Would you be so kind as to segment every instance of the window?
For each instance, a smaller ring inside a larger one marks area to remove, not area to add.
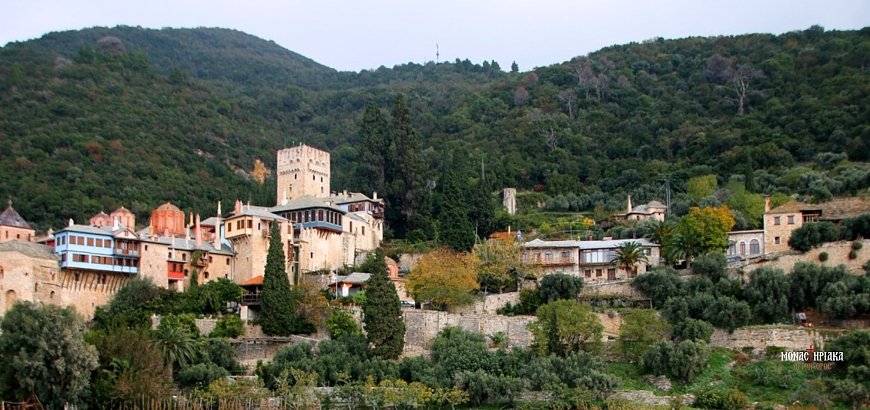
[[[570,253],[566,251],[562,251],[564,252],[561,252],[561,260],[564,261],[568,260],[570,257]]]
[[[774,225],[780,225],[781,223],[781,217],[777,216],[775,217],[774,218]]]
[[[608,276],[608,280],[616,280],[616,269],[614,268],[608,268],[608,272],[607,270]]]
[[[551,261],[552,259],[552,254],[550,252],[546,252],[544,255],[544,260],[547,261]]]
[[[740,245],[740,255],[745,255],[746,253],[746,243],[742,241],[741,240],[739,247]]]
[[[97,283],[100,284],[105,284],[106,282],[106,275],[104,274],[100,274],[97,279]]]
[[[590,269],[585,269],[584,273],[585,277],[590,278],[591,278],[592,272],[592,270]]]
[[[87,238],[87,246],[94,246],[94,238]]]
[[[252,219],[248,219],[247,222],[247,227],[248,229],[252,229],[252,221],[253,223]]]
[[[230,224],[227,224],[227,232],[231,232],[232,230],[232,223],[228,223]]]
[[[600,269],[596,269],[596,277],[601,277],[603,272],[603,270],[599,268]]]
[[[362,234],[364,237],[366,233],[365,232],[365,226],[363,226],[362,229]]]
[[[256,229],[261,230],[262,230],[262,225],[259,221],[258,224],[258,228]]]
[[[148,244],[144,245],[144,250],[147,251],[148,251],[148,245],[146,245]]]
[[[184,253],[182,253],[182,260],[185,261],[186,261],[186,256],[188,256]]]
[[[226,258],[226,265],[229,266],[230,264],[230,258]]]
[[[760,254],[760,242],[756,239],[752,239],[750,242],[750,254],[753,255]]]
[[[53,291],[51,291],[49,296],[51,297],[49,298],[53,300],[55,296],[55,292]]]
[[[314,257],[314,256],[313,252],[310,252],[310,258],[313,259]]]
[[[207,279],[209,278],[209,272],[206,271],[204,274],[204,278]]]
[[[787,217],[787,221],[789,225],[795,224],[795,219],[794,215],[788,215]]]
[[[315,181],[316,181],[316,176],[314,175],[312,175],[312,180]]]
[[[774,243],[778,245],[781,244],[781,238],[777,236],[777,237],[774,238]]]

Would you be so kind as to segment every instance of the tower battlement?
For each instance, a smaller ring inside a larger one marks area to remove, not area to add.
[[[330,188],[331,166],[329,153],[306,145],[300,145],[295,147],[279,150],[277,154],[277,181],[276,204],[280,205],[285,202],[305,195],[316,196],[325,196],[330,194]]]

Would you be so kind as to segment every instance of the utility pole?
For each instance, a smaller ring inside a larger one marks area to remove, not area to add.
[[[440,57],[439,46],[437,42],[436,43],[436,64],[440,61]]]
[[[670,216],[671,214],[671,196],[670,179],[670,175],[668,175],[666,179],[666,216]]]

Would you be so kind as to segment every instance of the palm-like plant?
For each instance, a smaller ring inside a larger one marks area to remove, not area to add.
[[[178,327],[170,326],[162,327],[158,327],[154,334],[156,343],[161,350],[163,354],[165,364],[174,371],[195,362],[198,354],[198,341],[187,331]]]
[[[640,243],[635,241],[630,242],[626,242],[618,246],[616,250],[616,258],[612,261],[617,264],[617,266],[632,274],[633,277],[636,273],[636,264],[640,262],[649,262]]]

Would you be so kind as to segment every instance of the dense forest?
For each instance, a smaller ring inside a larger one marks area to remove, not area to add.
[[[48,34],[39,39],[7,45],[0,50],[0,193],[13,198],[19,213],[42,229],[123,205],[145,218],[152,207],[168,200],[204,214],[213,214],[215,201],[240,199],[268,205],[274,200],[274,180],[254,168],[257,159],[273,170],[276,149],[303,142],[332,152],[334,189],[371,190],[372,182],[364,177],[372,153],[365,151],[364,111],[371,104],[395,132],[398,95],[402,94],[411,146],[419,172],[416,183],[436,199],[419,201],[422,207],[446,208],[438,196],[465,184],[494,192],[506,186],[539,193],[534,196],[553,211],[622,210],[628,193],[639,203],[664,196],[665,183],[674,190],[674,213],[687,213],[689,204],[730,205],[738,210],[738,228],[757,226],[758,216],[733,204],[736,194],[782,194],[812,201],[867,192],[870,179],[870,120],[867,101],[870,93],[870,31],[827,31],[817,26],[779,35],[760,34],[667,40],[659,39],[611,47],[528,72],[503,69],[497,62],[462,61],[405,65],[360,72],[338,72],[274,44],[237,31],[222,29],[147,29],[131,27],[99,28]],[[692,188],[692,178],[710,178],[705,189]],[[438,186],[449,177],[461,182]]]

